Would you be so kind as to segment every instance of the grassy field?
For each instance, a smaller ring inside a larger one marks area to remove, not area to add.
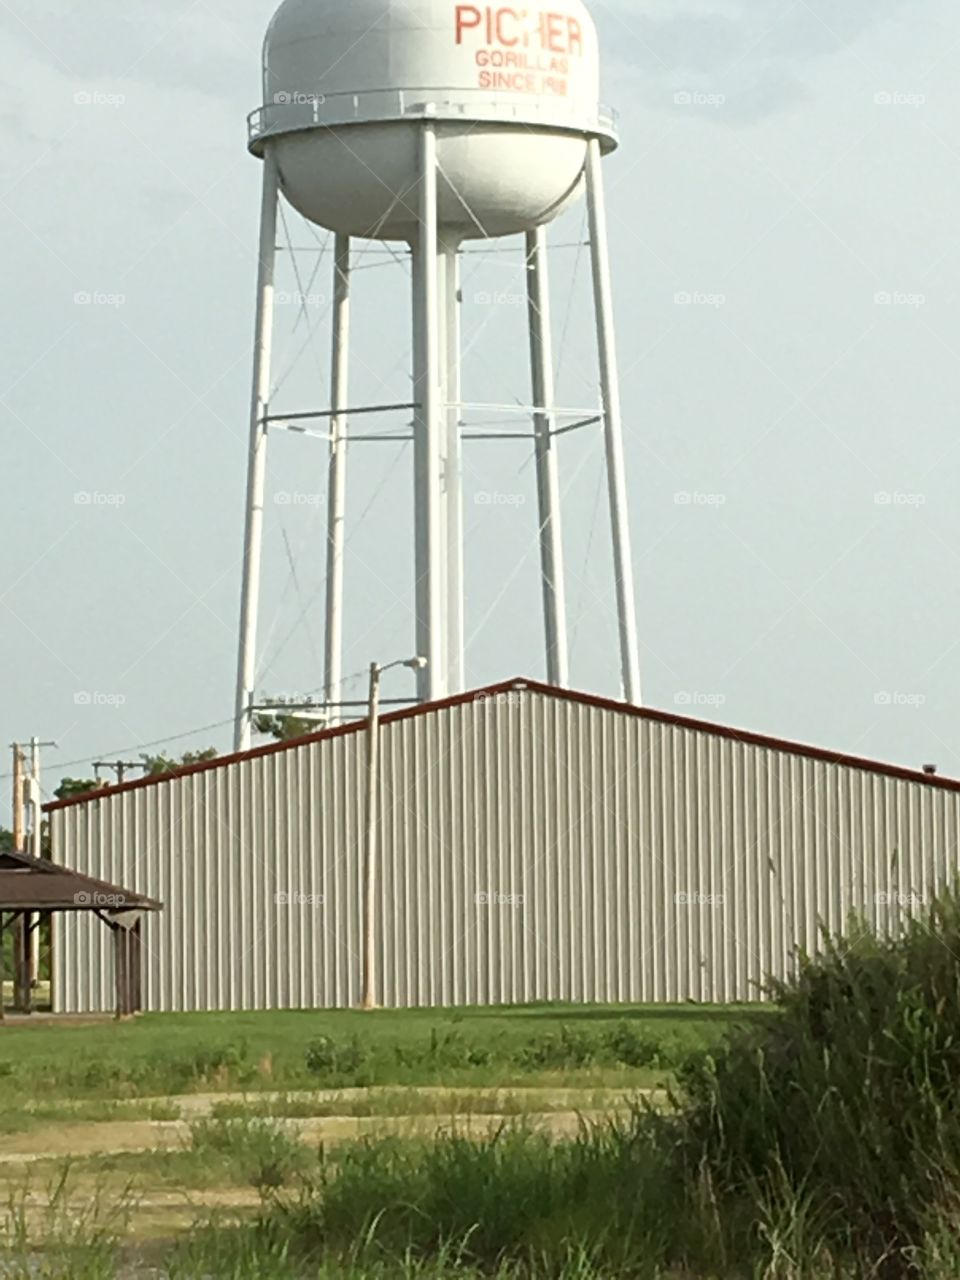
[[[547,1007],[377,1014],[315,1013],[147,1019],[126,1026],[11,1026],[0,1032],[0,1271],[5,1280],[180,1280],[388,1280],[402,1276],[457,1280],[958,1280],[960,1269],[960,890],[894,938],[863,929],[832,940],[760,1009]]]
[[[205,1015],[151,1015],[128,1022],[10,1024],[0,1028],[0,1276],[52,1280],[104,1280],[111,1276],[212,1276],[273,1280],[283,1277],[516,1276],[515,1264],[461,1250],[452,1233],[409,1256],[400,1236],[363,1246],[382,1168],[385,1207],[408,1177],[420,1185],[431,1152],[461,1138],[520,1156],[534,1179],[546,1186],[556,1151],[579,1150],[587,1132],[627,1124],[635,1101],[676,1082],[676,1072],[692,1053],[721,1049],[729,1035],[776,1017],[768,1008],[683,1007],[538,1007],[362,1013],[351,1011]],[[320,1258],[307,1243],[320,1228],[307,1210],[342,1178],[357,1196],[357,1216],[338,1218],[333,1252]],[[584,1280],[595,1274],[574,1261],[561,1274]],[[474,1199],[490,1179],[482,1172]],[[503,1145],[514,1131],[521,1145]]]
[[[0,1126],[4,1109],[37,1099],[49,1104],[59,1100],[128,1099],[203,1091],[266,1090],[433,1085],[492,1087],[546,1082],[558,1084],[656,1086],[690,1052],[719,1044],[730,1029],[769,1015],[768,1009],[700,1006],[602,1007],[552,1005],[515,1008],[386,1012],[322,1011],[237,1014],[148,1015],[123,1024],[58,1025],[52,1022],[0,1027]]]

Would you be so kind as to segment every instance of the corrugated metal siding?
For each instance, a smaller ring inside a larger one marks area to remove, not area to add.
[[[838,932],[854,910],[891,931],[956,874],[960,796],[947,790],[529,691],[478,700],[383,725],[380,968],[383,1003],[398,1006],[573,1001],[744,1001],[758,998],[765,977],[786,975],[795,946],[816,951],[821,923]],[[166,910],[145,922],[145,1001],[154,1011],[351,1006],[360,998],[359,872],[363,832],[365,740],[358,732],[60,809],[50,815],[55,860],[162,900]],[[95,919],[57,919],[55,1007],[63,1012],[110,1009],[113,1001],[112,956],[106,931]]]

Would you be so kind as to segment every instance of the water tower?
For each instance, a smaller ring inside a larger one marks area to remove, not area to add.
[[[460,251],[465,241],[523,235],[526,248],[532,396],[524,411],[536,460],[547,675],[558,686],[569,681],[557,447],[559,437],[572,428],[595,426],[604,432],[624,696],[640,700],[639,666],[602,164],[618,144],[613,119],[599,103],[599,59],[596,29],[581,0],[524,0],[523,7],[438,0],[284,0],[269,26],[264,46],[264,105],[250,117],[250,151],[264,162],[255,359],[237,706],[237,748],[249,747],[252,728],[267,446],[271,426],[291,421],[270,413],[271,351],[278,201],[280,194],[310,222],[335,233],[331,405],[292,417],[320,421],[329,440],[325,691],[329,708],[341,703],[344,533],[348,449],[355,420],[386,409],[408,412],[414,437],[415,649],[428,660],[417,695],[428,702],[464,689],[462,449],[464,433],[460,370]],[[353,239],[404,242],[412,253],[413,393],[409,406],[350,405],[348,394],[351,255]],[[587,191],[602,400],[595,412],[572,422],[555,402],[546,226]],[[370,655],[357,654],[358,670]]]

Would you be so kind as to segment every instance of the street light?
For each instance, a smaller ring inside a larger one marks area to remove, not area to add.
[[[361,1009],[374,1011],[378,1006],[375,993],[376,981],[375,930],[376,862],[378,827],[380,692],[380,682],[382,674],[394,668],[403,667],[417,671],[427,668],[428,662],[423,656],[382,665],[372,662],[370,670],[367,743],[367,803],[365,825],[364,884],[364,902],[362,926],[363,946],[363,964]]]

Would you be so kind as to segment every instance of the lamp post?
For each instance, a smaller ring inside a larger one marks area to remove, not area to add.
[[[376,982],[375,907],[376,903],[379,769],[380,685],[383,673],[400,666],[419,672],[429,664],[423,656],[382,665],[372,662],[370,672],[367,742],[367,801],[365,821],[365,843],[363,873],[363,913],[362,920],[363,960],[361,1009],[368,1011],[377,1009]]]

